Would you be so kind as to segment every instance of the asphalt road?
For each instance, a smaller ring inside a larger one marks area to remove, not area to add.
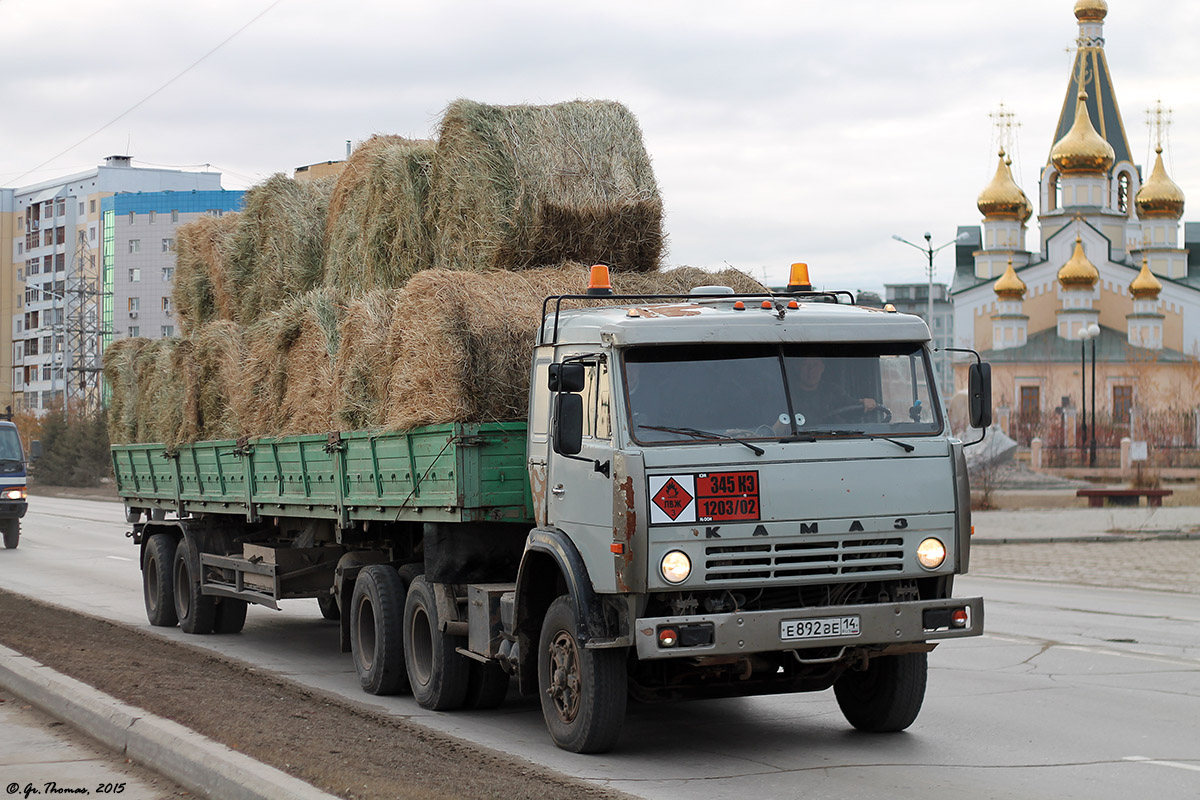
[[[321,621],[314,601],[293,601],[281,612],[252,607],[243,634],[209,639],[155,628],[155,633],[209,647],[371,706],[577,776],[649,798],[842,797],[884,795],[894,798],[1179,798],[1200,796],[1200,601],[1196,595],[969,577],[959,581],[958,594],[984,594],[987,603],[986,636],[942,645],[931,655],[929,689],[922,716],[906,734],[876,737],[856,733],[844,722],[830,693],[632,707],[619,751],[603,756],[577,756],[559,751],[550,743],[534,699],[514,696],[498,711],[444,714],[425,711],[408,698],[376,698],[360,693],[348,656],[337,652],[337,626]],[[0,586],[146,629],[136,555],[116,504],[34,497],[18,551],[0,550]]]

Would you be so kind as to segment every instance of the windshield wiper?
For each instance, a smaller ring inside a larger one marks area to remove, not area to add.
[[[637,425],[638,428],[675,433],[701,438],[733,441],[743,445],[751,450],[758,456],[762,456],[766,451],[740,438],[723,434],[686,427],[661,426],[649,425]]]
[[[782,442],[795,442],[799,441],[814,442],[819,438],[830,438],[850,436],[863,436],[871,440],[878,439],[884,440],[901,447],[906,452],[912,452],[916,448],[912,445],[889,437],[876,434],[869,434],[861,430],[828,430],[826,431],[817,431],[807,434],[803,434],[783,439]]]

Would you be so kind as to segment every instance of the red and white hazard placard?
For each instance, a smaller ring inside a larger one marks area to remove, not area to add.
[[[695,498],[696,494],[694,474],[652,476],[648,477],[650,502],[650,524],[677,524],[694,523],[697,519]]]
[[[738,471],[740,472],[695,473],[652,476],[648,477],[650,525],[714,522],[755,521],[761,519],[758,471]]]

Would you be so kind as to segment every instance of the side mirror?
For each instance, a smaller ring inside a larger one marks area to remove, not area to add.
[[[574,393],[582,391],[584,387],[584,368],[582,364],[577,362],[569,363],[551,363],[548,368],[548,389],[552,392],[561,392]]]
[[[42,453],[42,443],[38,440],[32,440],[30,443],[30,461],[35,461],[41,457]]]
[[[969,365],[968,379],[969,418],[971,427],[985,429],[992,423],[991,372],[989,363],[982,362]]]
[[[581,395],[574,393],[559,393],[555,397],[552,443],[554,451],[559,454],[569,456],[578,454],[582,447],[583,421],[583,400]]]

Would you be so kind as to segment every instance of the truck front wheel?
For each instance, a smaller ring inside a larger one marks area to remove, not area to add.
[[[176,552],[178,541],[175,537],[164,534],[157,534],[150,537],[147,542],[143,557],[143,595],[148,619],[151,625],[161,627],[174,627],[179,621],[176,613],[174,591],[174,584],[171,571]]]
[[[433,588],[421,574],[413,578],[408,593],[404,614],[404,647],[409,680],[413,695],[421,707],[432,710],[451,710],[463,707],[468,688],[470,665],[468,659],[456,651],[458,640],[442,631]]]
[[[202,595],[198,573],[194,575],[193,560],[188,556],[191,548],[186,538],[179,542],[174,554],[172,571],[173,581],[174,604],[180,627],[185,632],[191,634],[208,634],[213,631],[216,614],[216,602],[214,597]],[[194,562],[199,562],[198,555]]]
[[[20,535],[20,519],[8,519],[6,520],[0,520],[0,526],[2,526],[4,547],[7,549],[15,549],[18,547]]]
[[[350,634],[352,655],[361,686],[366,692],[377,695],[388,695],[403,692],[407,685],[404,648],[401,636],[401,623],[405,601],[403,582],[396,569],[387,565],[370,565],[361,570],[355,582],[350,607]]]
[[[626,651],[622,649],[586,649],[576,638],[576,617],[570,597],[564,595],[556,599],[549,607],[541,629],[538,654],[538,685],[543,714],[552,739],[559,748],[578,753],[598,753],[610,751],[616,744],[625,716],[627,697]]]
[[[844,672],[834,685],[835,696],[846,719],[857,729],[869,732],[894,732],[904,730],[916,720],[922,706],[927,680],[927,653],[912,653],[871,659],[866,670]]]

